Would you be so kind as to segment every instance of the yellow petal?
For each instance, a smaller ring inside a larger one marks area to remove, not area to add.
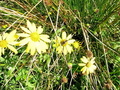
[[[19,42],[21,44],[19,45],[24,45],[28,43],[30,40],[30,38],[26,38],[24,39]]]
[[[36,27],[34,23],[31,23],[31,22],[27,20],[27,26],[31,32],[35,32],[36,31]]]
[[[40,47],[36,47],[38,53],[41,54],[41,50],[42,51]]]
[[[27,26],[32,33],[31,29],[32,27],[32,25],[31,23],[28,19],[27,21]]]
[[[49,36],[44,34],[41,34],[40,37],[44,39],[45,38],[49,38]]]
[[[62,53],[62,51],[63,47],[59,46],[60,47],[57,47],[56,51],[58,51],[58,53]]]
[[[87,59],[84,55],[81,59],[84,63],[87,63],[88,61],[88,57]]]
[[[67,45],[66,48],[69,53],[71,53],[73,50],[71,46],[69,45]]]
[[[7,38],[8,34],[9,33],[3,33],[3,40]]]
[[[65,56],[67,54],[67,50],[64,46],[63,53]]]
[[[30,42],[29,42],[25,51],[28,53],[29,52],[31,47],[32,47]]]
[[[89,69],[86,69],[86,73],[87,75],[91,72],[90,71]]]
[[[5,52],[4,48],[0,49],[2,50],[2,54],[4,54],[4,50]]]
[[[87,67],[84,67],[81,69],[82,73],[85,73],[87,69]]]
[[[56,39],[60,41],[61,41],[61,39],[58,35]]]
[[[92,63],[95,63],[95,60],[94,62],[95,58],[94,56],[91,60]]]
[[[70,44],[74,43],[75,40],[73,38],[72,40],[68,40],[68,44]]]
[[[93,64],[91,67],[92,70],[95,70],[96,68],[95,64],[94,66]]]
[[[32,32],[36,32],[36,27],[35,23],[32,23],[31,33]]]
[[[43,50],[48,49],[48,46],[45,42],[41,41],[40,40],[40,44],[41,50]]]
[[[15,41],[14,42],[10,42],[9,44],[14,45],[18,45],[20,43]]]
[[[2,36],[0,34],[0,42],[2,40]]]
[[[94,73],[94,70],[89,68],[89,72],[92,73]]]
[[[34,44],[36,44],[36,48],[39,54],[41,54],[42,50],[44,52],[47,50],[45,49],[49,49],[48,48],[47,44],[42,41],[41,41],[37,43]]]
[[[62,35],[62,39],[66,39],[66,32],[63,32]]]
[[[8,44],[8,48],[16,54],[19,53],[17,51],[13,46],[9,45]]]
[[[81,63],[77,64],[80,66],[85,66],[87,64]]]
[[[17,35],[21,36],[22,37],[29,37],[31,35],[24,33],[18,33]]]
[[[43,29],[40,25],[37,30],[37,33],[41,34],[43,31]]]
[[[78,41],[75,41],[73,44],[74,48],[77,48],[75,49],[80,48],[80,44],[81,45]]]
[[[31,49],[31,55],[34,55],[36,50],[35,46],[32,46]]]
[[[11,31],[8,35],[8,38],[10,38],[10,37],[15,35],[16,34],[16,30]]]
[[[16,30],[15,30],[11,32],[10,32],[7,37],[6,40],[7,42],[11,42],[15,40],[15,37],[14,37],[16,33]]]
[[[57,47],[59,45],[57,44],[53,44],[53,47]]]
[[[21,29],[27,33],[32,33],[26,28],[21,26]]]
[[[72,35],[71,34],[67,36],[69,37],[65,38],[68,40],[72,38]]]
[[[41,48],[36,47],[38,53],[41,54],[41,50],[42,52]]]
[[[49,38],[48,40],[49,36],[47,35],[40,35],[40,39],[41,39],[46,42],[50,42]]]
[[[1,53],[0,57],[3,53],[4,55],[4,48],[1,48],[0,46],[0,55]]]
[[[2,49],[1,51],[2,48],[0,46],[0,58],[2,54]]]

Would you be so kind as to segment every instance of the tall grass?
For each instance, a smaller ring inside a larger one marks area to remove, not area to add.
[[[13,30],[17,30],[18,32],[22,32],[20,26],[26,26],[26,20],[30,20],[30,21],[35,23],[37,26],[41,25],[46,33],[50,36],[52,41],[56,35],[60,35],[62,31],[66,31],[68,34],[72,34],[74,39],[81,43],[80,49],[75,49],[71,54],[63,55],[59,55],[53,47],[53,43],[51,43],[47,52],[43,54],[32,56],[30,54],[24,53],[25,47],[18,47],[18,52],[17,56],[8,50],[7,49],[5,53],[0,59],[0,89],[3,90],[101,90],[99,89],[106,90],[120,90],[120,69],[119,71],[120,65],[120,0],[42,0],[6,0],[4,1],[0,1],[0,31],[1,33],[5,32],[9,32]],[[94,74],[87,75],[83,75],[80,70],[82,68],[77,65],[81,62],[80,59],[82,56],[86,56],[87,50],[90,50],[96,58],[95,60],[97,68]],[[72,69],[69,68],[68,63],[72,63]]]

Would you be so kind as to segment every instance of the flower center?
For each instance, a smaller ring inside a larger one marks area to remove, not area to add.
[[[60,42],[62,46],[66,46],[67,44],[67,40],[63,40]]]
[[[14,36],[15,39],[18,39],[19,37],[16,33]]]
[[[7,47],[7,43],[8,44],[6,40],[2,40],[1,42],[0,40],[0,47],[4,48]]]
[[[92,64],[90,63],[92,62],[88,62],[86,65],[88,68],[91,67]]]
[[[40,37],[38,33],[36,32],[34,32],[30,34],[30,38],[34,41],[36,42],[39,41]]]

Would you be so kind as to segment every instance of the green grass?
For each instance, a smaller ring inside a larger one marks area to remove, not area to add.
[[[63,55],[59,55],[53,47],[53,43],[51,43],[47,52],[43,54],[39,54],[32,56],[28,53],[24,53],[25,47],[21,47],[21,48],[17,46],[18,50],[18,54],[15,54],[8,50],[5,51],[5,54],[0,57],[0,89],[3,90],[101,90],[120,90],[120,69],[119,71],[120,65],[120,0],[63,0],[63,2],[59,2],[59,0],[52,0],[48,0],[47,3],[43,3],[43,1],[37,0],[7,0],[3,1],[0,1],[0,33],[9,32],[13,30],[17,30],[17,32],[22,32],[20,26],[26,27],[26,20],[30,20],[30,21],[35,23],[38,27],[40,24],[43,28],[45,33],[49,35],[52,41],[56,35],[60,35],[62,31],[66,31],[67,35],[72,34],[74,39],[82,43],[81,49],[75,49],[71,54]],[[81,57],[86,55],[87,50],[91,50],[95,58],[95,64],[97,67],[94,74],[86,75],[82,75],[80,69],[82,68],[78,66]],[[67,63],[72,63],[72,69],[69,69]],[[63,79],[67,80],[65,83]],[[48,2],[52,1],[52,3]]]

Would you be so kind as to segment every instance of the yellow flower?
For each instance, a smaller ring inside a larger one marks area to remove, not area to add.
[[[41,34],[43,31],[43,29],[40,25],[37,29],[36,26],[34,23],[29,23],[31,22],[27,21],[27,27],[29,28],[21,27],[21,29],[26,33],[22,33],[18,34],[20,36],[24,38],[24,40],[23,38],[20,42],[19,41],[20,45],[24,45],[27,44],[26,52],[30,52],[31,55],[34,55],[37,51],[40,55],[42,52],[46,52],[46,49],[48,49],[48,44],[47,46],[46,42],[50,42],[49,38],[48,40],[49,36],[45,34]]]
[[[67,53],[71,53],[73,50],[72,46],[70,45],[73,44],[75,40],[70,38],[72,38],[72,35],[71,34],[67,36],[66,37],[66,32],[62,32],[62,37],[61,39],[58,35],[54,41],[56,43],[52,46],[56,47],[56,51],[59,53],[63,53],[65,56]]]
[[[74,48],[79,49],[81,47],[81,43],[77,41],[76,40],[73,44]]]
[[[90,73],[94,73],[94,72],[96,68],[95,64],[94,66],[95,60],[94,62],[95,57],[94,57],[90,59],[91,58],[87,58],[84,56],[80,59],[84,62],[82,63],[77,64],[80,66],[83,66],[82,70],[81,68],[82,74],[87,74],[88,75]]]
[[[13,31],[8,34],[9,33],[3,33],[3,35],[0,35],[0,57],[3,53],[4,55],[4,49],[7,48],[8,48],[16,54],[17,54],[17,50],[12,46],[14,45],[18,42],[15,42],[16,38],[15,36],[16,34],[16,30]]]
[[[8,27],[7,23],[6,25],[2,25],[2,28],[7,28]]]

